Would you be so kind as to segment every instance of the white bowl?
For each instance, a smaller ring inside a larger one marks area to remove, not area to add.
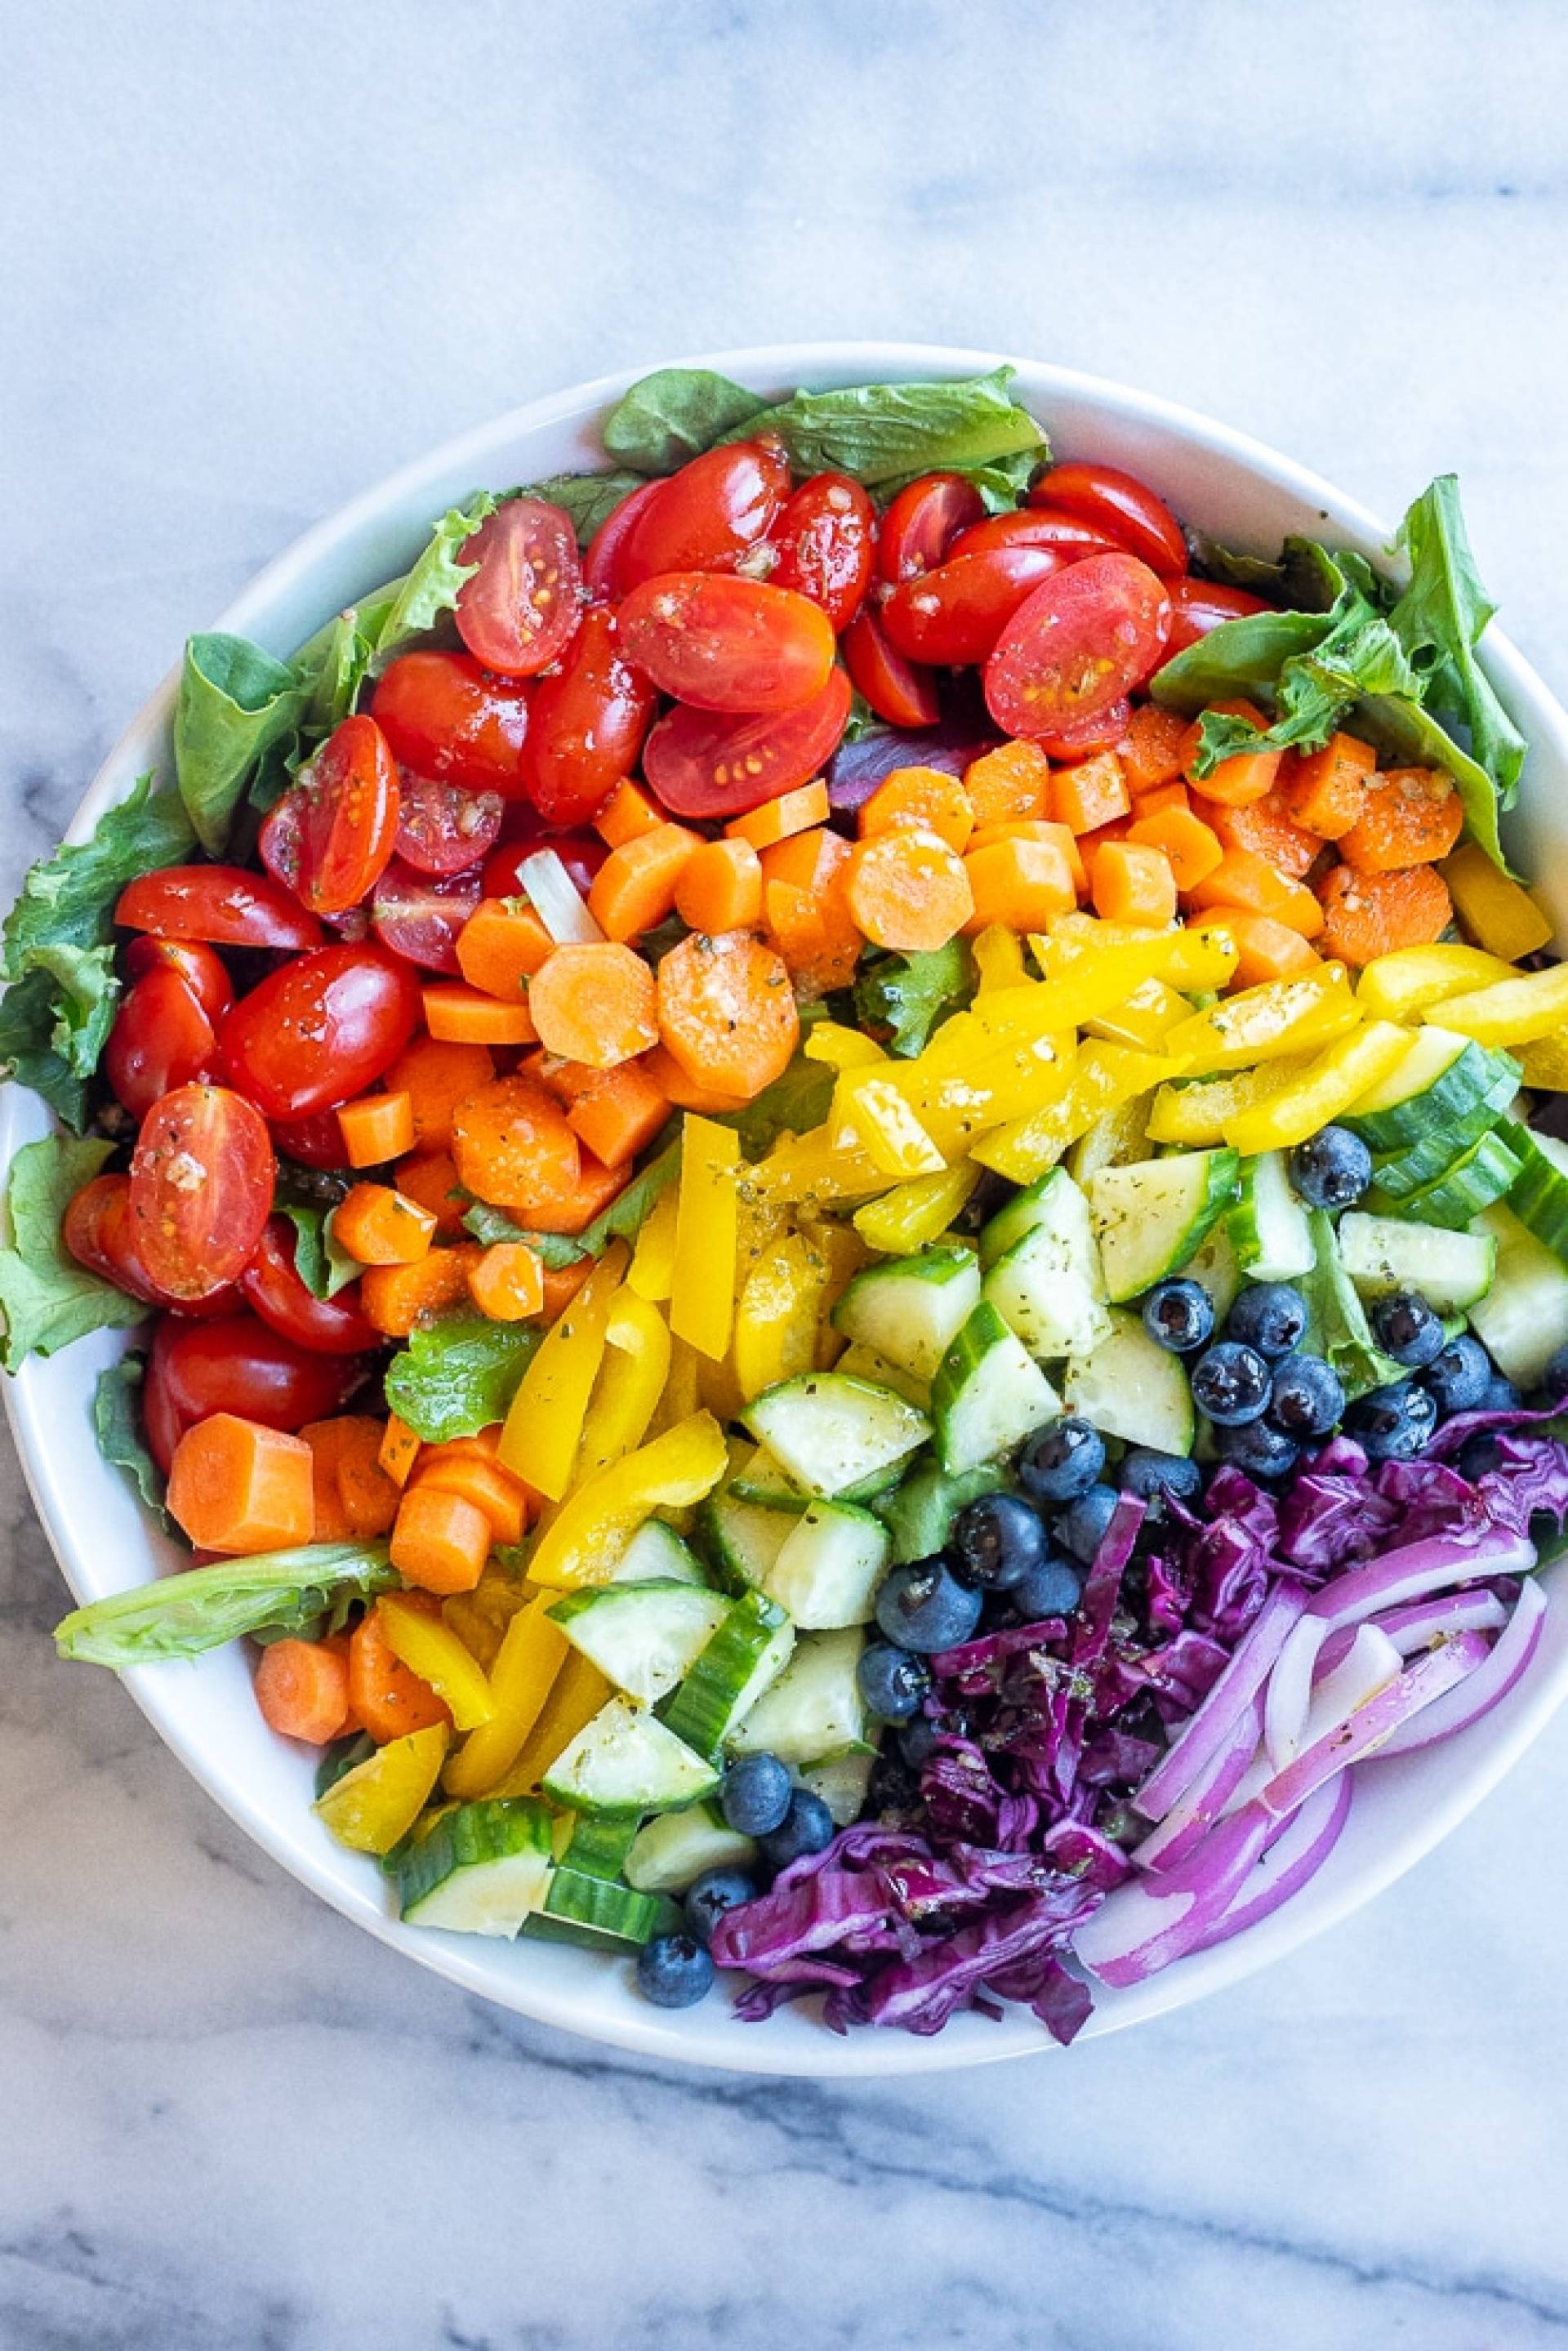
[[[267,1731],[252,1700],[248,1664],[237,1645],[190,1665],[144,1666],[123,1677],[139,1706],[189,1770],[248,1835],[351,1921],[471,1992],[594,2039],[667,2058],[752,2072],[827,2076],[915,2073],[1039,2053],[1053,2045],[1027,2012],[1001,2023],[961,2016],[934,2039],[866,2030],[839,2039],[798,2008],[753,2027],[734,2022],[722,1994],[679,2016],[658,2011],[638,1997],[629,1964],[554,1945],[497,1942],[403,1928],[376,1865],[338,1847],[310,1813],[312,1759]],[[1373,1765],[1362,1773],[1348,1830],[1309,1887],[1254,1929],[1123,1993],[1100,1992],[1089,2033],[1122,2028],[1232,1984],[1356,1909],[1431,1850],[1500,1781],[1568,1695],[1568,1607],[1551,1611],[1533,1665],[1504,1702],[1465,1733],[1428,1752]],[[217,622],[286,655],[338,609],[412,561],[434,515],[470,492],[602,463],[595,425],[639,369],[530,404],[463,436],[413,465],[308,533],[263,571]],[[1117,461],[1152,482],[1180,515],[1227,540],[1272,554],[1284,532],[1303,531],[1383,556],[1391,532],[1318,477],[1228,428],[1156,398],[1061,369],[1019,361],[1017,392],[1040,416],[1058,452]],[[120,1472],[99,1460],[88,1418],[94,1380],[122,1343],[101,1333],[6,1383],[6,1405],[34,1499],[72,1590],[82,1602],[123,1589],[178,1558],[145,1521]],[[1531,745],[1523,805],[1511,831],[1520,859],[1568,916],[1568,718],[1520,654],[1494,632],[1486,667]],[[998,354],[910,345],[839,343],[768,348],[704,359],[763,394],[873,380],[969,374],[996,365]],[[169,769],[172,674],[117,743],[76,814],[69,838],[81,839],[144,768]],[[0,1110],[0,1159],[47,1130],[37,1098],[7,1088]]]

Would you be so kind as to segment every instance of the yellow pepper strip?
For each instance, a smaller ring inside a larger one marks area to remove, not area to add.
[[[888,1058],[883,1048],[864,1033],[830,1019],[814,1024],[806,1033],[802,1048],[805,1057],[838,1071],[868,1066]]]
[[[445,1792],[465,1802],[492,1793],[511,1769],[541,1713],[570,1646],[547,1614],[557,1594],[548,1591],[535,1593],[508,1626],[490,1673],[491,1715],[448,1761],[444,1776]]]
[[[1457,944],[1441,943],[1393,951],[1366,964],[1356,987],[1357,999],[1368,1019],[1409,1020],[1423,1008],[1465,990],[1479,989],[1494,982],[1520,977],[1514,966],[1479,949]]]
[[[1376,1021],[1346,1034],[1325,1050],[1296,1081],[1267,1101],[1235,1114],[1225,1125],[1225,1141],[1243,1155],[1291,1148],[1316,1133],[1395,1068],[1409,1048],[1409,1032],[1394,1023]]]
[[[1536,1089],[1552,1092],[1568,1092],[1568,1030],[1527,1044],[1521,1050],[1520,1057],[1523,1084]]]
[[[782,1235],[761,1257],[747,1279],[737,1305],[733,1348],[735,1370],[743,1402],[747,1402],[777,1382],[815,1367],[820,1315],[821,1284],[814,1277],[810,1246],[801,1233]]]
[[[685,1122],[678,1196],[675,1255],[670,1305],[670,1328],[704,1354],[717,1360],[728,1348],[734,1306],[737,1228],[736,1171],[740,1160],[740,1141],[735,1131],[688,1113]]]
[[[450,1727],[443,1721],[387,1743],[370,1758],[348,1772],[314,1804],[317,1814],[339,1842],[360,1852],[388,1853],[413,1826],[434,1788],[450,1740]]]
[[[1083,1025],[1091,1036],[1153,1051],[1158,1050],[1171,1029],[1191,1014],[1192,1007],[1185,998],[1158,977],[1143,981],[1119,1007],[1092,1018]]]
[[[1208,1147],[1223,1144],[1228,1121],[1286,1089],[1311,1065],[1314,1057],[1310,1054],[1285,1055],[1231,1073],[1160,1087],[1150,1110],[1146,1134],[1149,1143]]]
[[[1084,1049],[1064,1093],[1029,1117],[1006,1123],[972,1146],[971,1156],[1017,1183],[1027,1184],[1057,1162],[1071,1143],[1087,1132],[1104,1113],[1169,1078],[1177,1066],[1167,1060],[1110,1043],[1096,1042]]]
[[[1165,1040],[1165,1050],[1184,1063],[1186,1074],[1203,1075],[1246,1067],[1260,1060],[1326,1045],[1363,1019],[1343,964],[1326,961],[1309,973],[1263,983],[1240,991],[1176,1026]]]
[[[898,1088],[878,1077],[856,1077],[852,1098],[854,1108],[848,1122],[848,1137],[852,1146],[858,1144],[886,1176],[901,1179],[944,1171],[946,1162],[942,1153]]]
[[[528,1598],[522,1584],[493,1561],[483,1573],[479,1583],[472,1591],[447,1595],[441,1603],[442,1618],[487,1675],[491,1670],[508,1624]]]
[[[831,1120],[802,1135],[786,1134],[765,1158],[742,1171],[740,1184],[753,1201],[778,1206],[794,1204],[809,1207],[869,1196],[887,1189],[888,1177],[863,1151],[841,1148],[833,1140]]]
[[[607,1581],[627,1541],[655,1510],[699,1502],[724,1476],[728,1463],[722,1430],[711,1413],[700,1412],[585,1480],[571,1493],[540,1537],[528,1564],[530,1580],[542,1586],[564,1589]]]
[[[829,1124],[833,1131],[858,1132],[860,1099],[864,1089],[873,1084],[891,1088],[906,1102],[940,1152],[950,1158],[981,1130],[1022,1114],[1059,1093],[1066,1084],[1078,1047],[1071,1029],[1050,1030],[1040,1025],[1038,1006],[1048,992],[1038,987],[1021,992],[1035,999],[1031,1029],[993,1038],[977,1025],[967,1030],[968,1049],[965,1055],[936,1062],[929,1053],[904,1064],[888,1063],[873,1080],[859,1072],[845,1073],[838,1082]],[[969,1016],[958,1016],[948,1027],[956,1029]]]
[[[1489,1046],[1523,1045],[1550,1036],[1568,1023],[1568,964],[1561,964],[1445,999],[1424,1009],[1423,1018]]]
[[[698,1379],[699,1356],[684,1340],[672,1338],[670,1368],[664,1393],[655,1410],[647,1433],[648,1442],[683,1422],[702,1407]]]
[[[1465,842],[1438,867],[1449,889],[1458,914],[1480,947],[1500,957],[1514,961],[1549,944],[1554,928],[1550,918],[1521,884],[1500,871],[1476,842]]]
[[[587,1477],[634,1449],[643,1440],[668,1379],[672,1343],[670,1331],[659,1309],[624,1286],[612,1302],[606,1331],[607,1344],[594,1392],[586,1415],[576,1472],[578,1478]]]
[[[940,1173],[914,1178],[855,1211],[854,1228],[872,1248],[891,1255],[911,1254],[946,1231],[979,1181],[980,1170],[974,1162],[964,1160]]]
[[[1155,1096],[1146,1092],[1131,1097],[1128,1101],[1103,1113],[1090,1129],[1072,1144],[1067,1155],[1068,1172],[1082,1187],[1091,1176],[1103,1168],[1133,1163],[1151,1156],[1147,1136],[1147,1123]]]
[[[670,1186],[661,1192],[638,1232],[626,1285],[640,1297],[660,1304],[669,1299],[673,1284],[678,1207],[678,1187]]]
[[[989,925],[972,941],[972,948],[977,977],[977,994],[984,996],[1021,984],[1028,977],[1021,941],[1017,933],[997,925]]]
[[[461,1639],[445,1623],[420,1613],[395,1593],[387,1593],[378,1604],[378,1622],[394,1655],[413,1673],[429,1684],[447,1705],[457,1730],[471,1730],[488,1719],[493,1708],[486,1675]]]
[[[1221,916],[1185,928],[1153,934],[1139,926],[1104,923],[1082,914],[1065,915],[1046,936],[1031,935],[1030,943],[1047,981],[1066,977],[1091,964],[1106,964],[1130,987],[1145,977],[1157,977],[1185,994],[1223,987],[1234,972],[1239,954],[1234,935]]]
[[[567,1653],[538,1718],[514,1763],[497,1784],[483,1792],[500,1799],[537,1792],[544,1772],[613,1694],[612,1684],[583,1655],[569,1646],[561,1635]],[[545,1593],[542,1599],[553,1602],[553,1594]]]
[[[611,1301],[619,1286],[627,1257],[623,1244],[614,1243],[548,1332],[525,1373],[504,1425],[497,1453],[503,1466],[553,1500],[563,1496],[572,1475],[587,1409],[603,1355]]]

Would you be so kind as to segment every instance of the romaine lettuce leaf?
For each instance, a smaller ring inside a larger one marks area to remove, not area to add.
[[[499,1323],[475,1314],[455,1313],[413,1333],[407,1347],[393,1357],[385,1374],[385,1392],[390,1407],[422,1437],[432,1443],[473,1434],[503,1419],[542,1334],[533,1325]]]
[[[586,547],[608,516],[632,491],[644,486],[644,474],[622,468],[608,472],[556,475],[523,487],[516,495],[538,498],[559,507],[571,518],[580,549]]]
[[[523,1241],[532,1249],[548,1270],[558,1270],[590,1258],[598,1259],[616,1238],[633,1240],[658,1197],[679,1175],[681,1150],[678,1135],[660,1148],[601,1214],[575,1237],[538,1233],[520,1226],[503,1210],[476,1200],[465,1211],[463,1221],[467,1230],[487,1247],[498,1241]]]
[[[166,1575],[70,1612],[55,1629],[58,1655],[121,1670],[139,1664],[194,1656],[242,1635],[278,1637],[312,1629],[322,1617],[340,1619],[348,1605],[398,1584],[384,1544],[344,1541],[259,1553]]]
[[[0,1311],[5,1319],[0,1362],[12,1374],[33,1353],[47,1356],[95,1329],[130,1327],[144,1319],[147,1308],[81,1267],[65,1251],[60,1223],[70,1198],[101,1171],[114,1146],[107,1141],[52,1136],[23,1147],[12,1161],[6,1193],[10,1241],[0,1252]]]
[[[47,971],[36,967],[25,979],[10,984],[0,997],[0,1079],[11,1079],[38,1092],[65,1124],[79,1134],[88,1123],[89,1089],[85,1080],[74,1072],[68,1059],[55,1049],[53,1040],[59,1019],[54,982]]]
[[[713,1123],[737,1130],[747,1159],[754,1161],[762,1157],[784,1133],[806,1134],[821,1124],[829,1113],[837,1075],[827,1064],[797,1053],[781,1074],[740,1112],[717,1114]]]
[[[1396,541],[1409,557],[1411,581],[1389,611],[1390,623],[1425,679],[1423,698],[1427,707],[1460,721],[1467,727],[1475,761],[1495,779],[1503,808],[1511,805],[1525,756],[1525,743],[1479,666],[1476,648],[1496,609],[1482,586],[1469,542],[1455,475],[1440,475],[1406,511]]]

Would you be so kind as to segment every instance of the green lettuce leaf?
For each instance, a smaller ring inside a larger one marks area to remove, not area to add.
[[[369,1598],[399,1583],[383,1543],[342,1542],[298,1547],[226,1561],[159,1578],[70,1612],[55,1629],[56,1648],[63,1658],[96,1663],[117,1670],[149,1662],[193,1657],[242,1635],[277,1637],[311,1629],[324,1615],[340,1615],[350,1603]]]
[[[713,1123],[736,1129],[748,1160],[760,1159],[784,1133],[806,1134],[821,1124],[828,1114],[836,1080],[835,1071],[798,1052],[783,1072],[741,1111],[718,1115]]]
[[[47,1356],[94,1330],[129,1327],[145,1319],[146,1307],[87,1270],[68,1255],[61,1238],[61,1220],[70,1198],[101,1171],[114,1146],[100,1139],[76,1140],[55,1135],[22,1147],[12,1162],[6,1193],[10,1243],[0,1250],[0,1309],[5,1321],[0,1364],[14,1374],[30,1354]]]
[[[24,979],[8,985],[0,999],[0,1079],[12,1079],[39,1093],[66,1125],[81,1134],[89,1120],[89,1087],[52,1043],[59,1019],[54,980],[45,969],[36,968]]]
[[[1396,538],[1410,562],[1410,582],[1389,611],[1389,623],[1425,677],[1425,704],[1466,726],[1475,761],[1495,779],[1503,808],[1512,804],[1525,754],[1525,743],[1479,666],[1476,648],[1496,609],[1482,586],[1469,542],[1455,475],[1437,477],[1406,512]]]
[[[984,376],[956,381],[867,385],[820,392],[800,392],[788,401],[762,411],[721,435],[727,441],[768,432],[781,439],[797,473],[841,470],[873,486],[931,470],[994,468],[1002,461],[1028,454],[1040,462],[1048,453],[1044,433],[1032,416],[1009,395],[1014,370],[1004,365]]]
[[[855,983],[854,998],[859,1018],[874,1027],[890,1029],[889,1050],[898,1057],[912,1058],[923,1050],[938,1021],[967,1003],[974,993],[974,968],[968,947],[961,938],[955,938],[940,948],[906,955],[890,954],[863,967]]]
[[[944,469],[959,473],[977,489],[989,514],[1014,511],[1040,465],[1049,460],[1050,451],[1043,442],[988,464],[977,465],[956,465]],[[883,505],[930,468],[922,465],[904,476],[877,484],[877,502]]]
[[[1302,1347],[1326,1360],[1339,1375],[1348,1401],[1406,1375],[1400,1366],[1376,1348],[1362,1302],[1343,1264],[1333,1223],[1324,1210],[1309,1211],[1309,1222],[1316,1252],[1315,1268],[1299,1282],[1308,1309],[1308,1327]]]
[[[423,1438],[431,1443],[473,1434],[503,1419],[542,1334],[531,1325],[499,1323],[477,1315],[460,1313],[447,1316],[412,1335],[408,1346],[393,1357],[384,1376],[388,1405]]]
[[[645,474],[622,468],[608,472],[557,475],[526,486],[515,494],[541,499],[563,508],[572,521],[580,548],[585,549],[610,513],[632,491],[643,486]]]
[[[337,1241],[332,1229],[332,1208],[325,1204],[298,1200],[279,1200],[277,1207],[295,1226],[295,1268],[308,1290],[317,1298],[329,1301],[361,1273],[364,1267]]]
[[[131,1352],[99,1373],[94,1392],[93,1421],[99,1449],[104,1458],[127,1473],[143,1502],[159,1516],[166,1531],[172,1531],[174,1526],[165,1509],[166,1484],[143,1439],[141,1398],[145,1369],[145,1357]]]
[[[180,793],[201,843],[213,856],[220,855],[252,774],[268,748],[297,734],[309,694],[295,670],[245,637],[212,632],[187,640],[173,726],[175,768]]]
[[[678,1135],[662,1146],[601,1215],[575,1237],[537,1233],[519,1225],[503,1211],[486,1203],[474,1202],[462,1219],[467,1230],[487,1247],[498,1241],[522,1241],[533,1249],[548,1270],[558,1270],[589,1258],[599,1259],[615,1238],[634,1239],[660,1195],[679,1176],[681,1148]]]
[[[740,437],[747,422],[766,406],[758,397],[713,371],[670,368],[655,371],[631,386],[605,418],[601,435],[606,452],[620,465],[645,476],[668,475],[725,437]]]

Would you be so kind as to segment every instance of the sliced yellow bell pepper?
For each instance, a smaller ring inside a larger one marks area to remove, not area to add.
[[[659,1304],[668,1301],[673,1285],[678,1209],[678,1186],[668,1186],[661,1192],[637,1234],[632,1262],[626,1279],[627,1286],[640,1297]]]
[[[1523,1084],[1547,1092],[1568,1092],[1568,1031],[1562,1031],[1522,1046],[1519,1056]]]
[[[734,1365],[742,1400],[747,1402],[778,1381],[815,1367],[821,1313],[821,1283],[813,1272],[811,1250],[802,1233],[791,1232],[782,1236],[764,1253],[747,1277],[737,1305],[733,1346]]]
[[[1520,976],[1513,965],[1480,949],[1458,944],[1439,943],[1397,950],[1375,959],[1364,967],[1356,987],[1357,999],[1368,1019],[1408,1020],[1426,1007],[1459,993]]]
[[[1477,842],[1463,842],[1439,867],[1460,919],[1482,949],[1511,962],[1549,945],[1554,930],[1550,917],[1520,883],[1500,870]]]
[[[1568,1023],[1568,964],[1561,964],[1436,1002],[1424,1009],[1422,1018],[1490,1046],[1509,1047],[1547,1038]]]
[[[456,1729],[469,1731],[488,1719],[493,1708],[486,1674],[457,1634],[443,1621],[426,1616],[394,1593],[382,1595],[377,1609],[378,1622],[393,1654],[412,1671],[430,1685],[448,1707]]]
[[[967,1158],[937,1174],[916,1177],[855,1211],[854,1229],[873,1248],[891,1255],[911,1254],[946,1231],[979,1181],[980,1169]]]
[[[1358,1024],[1363,1017],[1343,963],[1324,962],[1308,973],[1267,982],[1241,990],[1177,1025],[1165,1040],[1165,1050],[1185,1065],[1186,1074],[1201,1075],[1246,1067],[1259,1061],[1325,1045]]]
[[[946,1164],[945,1156],[897,1087],[878,1077],[856,1074],[852,1096],[852,1107],[844,1130],[835,1130],[851,1147],[859,1147],[889,1176],[899,1179],[944,1171]]]
[[[549,1331],[525,1373],[504,1425],[497,1453],[503,1466],[553,1500],[564,1495],[573,1471],[588,1405],[603,1356],[610,1308],[626,1263],[625,1245],[617,1241],[608,1249],[580,1290]]]
[[[1064,1093],[1030,1116],[1004,1124],[972,1145],[971,1156],[1018,1184],[1028,1184],[1059,1160],[1069,1146],[1107,1112],[1169,1078],[1179,1066],[1167,1060],[1113,1044],[1095,1042],[1084,1048]]]
[[[971,942],[977,974],[977,992],[981,997],[1024,983],[1028,977],[1022,944],[1017,933],[998,925],[989,925]]]
[[[567,1656],[570,1645],[547,1613],[558,1595],[549,1591],[535,1593],[508,1627],[490,1674],[492,1710],[489,1721],[470,1736],[448,1760],[443,1775],[445,1792],[463,1802],[491,1794],[512,1767],[540,1715]]]
[[[1256,1106],[1238,1112],[1225,1124],[1225,1142],[1245,1156],[1294,1147],[1331,1122],[1365,1092],[1389,1074],[1408,1050],[1409,1032],[1396,1024],[1376,1020],[1346,1034],[1325,1050],[1292,1084]]]
[[[672,1345],[670,1330],[658,1308],[624,1286],[612,1301],[606,1328],[606,1347],[594,1392],[587,1411],[575,1476],[580,1479],[591,1475],[641,1445],[667,1382]]]
[[[1092,1017],[1084,1025],[1088,1035],[1156,1052],[1170,1031],[1191,1014],[1192,1008],[1186,998],[1159,977],[1149,977],[1134,989],[1123,1004],[1107,1012]]]
[[[1309,1053],[1286,1055],[1228,1074],[1161,1086],[1148,1113],[1147,1138],[1149,1143],[1208,1147],[1223,1144],[1227,1121],[1286,1089],[1311,1065],[1314,1056]]]
[[[778,1206],[792,1204],[810,1208],[872,1196],[888,1188],[888,1177],[863,1151],[842,1148],[834,1142],[831,1120],[802,1135],[786,1134],[764,1159],[742,1170],[738,1182],[745,1195],[756,1202]]]
[[[1092,1176],[1103,1168],[1133,1163],[1150,1156],[1147,1135],[1147,1123],[1155,1096],[1145,1092],[1107,1111],[1071,1145],[1065,1158],[1070,1175],[1082,1187]]]
[[[1140,926],[1108,923],[1082,913],[1064,915],[1045,936],[1031,934],[1030,944],[1047,980],[1064,979],[1091,961],[1107,964],[1129,987],[1148,977],[1156,977],[1186,994],[1222,987],[1233,974],[1239,955],[1234,936],[1221,916],[1188,926],[1154,934]]]
[[[585,1480],[566,1499],[538,1540],[528,1565],[531,1582],[559,1590],[607,1581],[627,1541],[655,1510],[699,1502],[725,1475],[728,1460],[720,1425],[709,1412],[700,1412]]]
[[[737,1228],[736,1171],[740,1160],[739,1138],[734,1130],[689,1113],[685,1120],[679,1186],[675,1255],[670,1306],[670,1329],[704,1354],[717,1360],[727,1351],[734,1308]]]
[[[441,1603],[442,1618],[486,1674],[490,1672],[510,1619],[526,1604],[527,1593],[516,1578],[492,1561],[472,1591],[447,1595]]]
[[[612,1684],[581,1653],[570,1648],[560,1637],[567,1651],[536,1721],[517,1756],[499,1782],[483,1792],[501,1799],[536,1792],[545,1771],[613,1694]],[[552,1602],[554,1595],[546,1593],[541,1598]]]
[[[450,1741],[450,1727],[444,1721],[391,1741],[348,1772],[315,1802],[314,1811],[338,1841],[352,1849],[379,1855],[388,1853],[413,1826],[434,1790]]]
[[[1007,1121],[1021,1117],[1061,1095],[1069,1082],[1077,1048],[1071,1030],[1010,1039],[986,1050],[974,1050],[954,1066],[932,1070],[925,1059],[879,1074],[881,1081],[896,1090],[911,1105],[921,1124],[943,1156],[949,1159],[961,1153],[978,1134]],[[866,1081],[853,1072],[841,1080],[835,1095],[835,1113],[853,1122],[858,1089]]]
[[[870,1066],[888,1058],[883,1049],[862,1031],[831,1020],[818,1021],[806,1032],[802,1049],[806,1058],[838,1071]]]

